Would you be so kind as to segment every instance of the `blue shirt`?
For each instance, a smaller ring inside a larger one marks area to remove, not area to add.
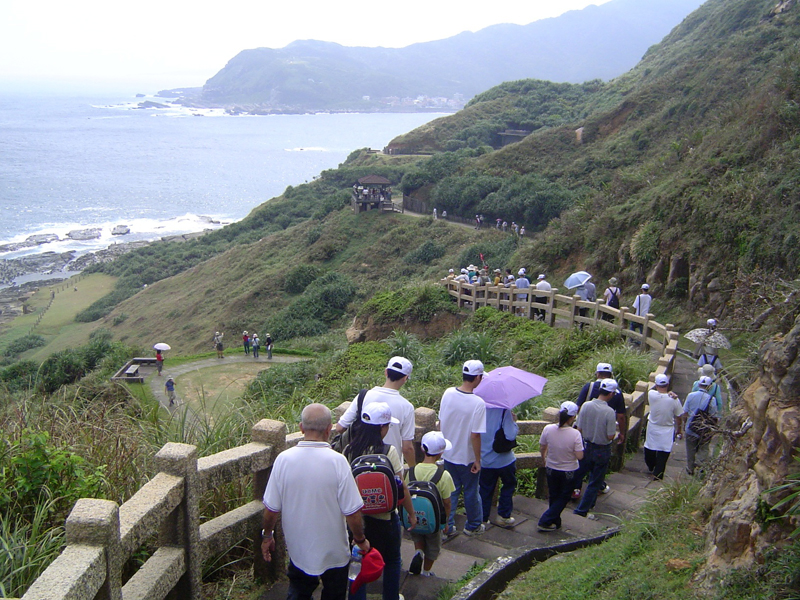
[[[717,409],[716,402],[711,394],[705,390],[699,390],[688,395],[685,401],[683,408],[684,413],[688,415],[688,419],[685,428],[687,436],[695,438],[699,436],[691,430],[691,426],[694,416],[700,409],[705,409],[708,404],[708,413],[713,416],[717,414]]]
[[[501,427],[501,419],[506,438],[510,440],[516,439],[518,432],[518,427],[512,416],[511,411],[507,409],[493,408],[486,406],[486,432],[481,434],[481,468],[502,468],[516,461],[513,450],[505,453],[499,454],[492,450],[492,446],[496,432]],[[502,416],[505,410],[505,417]]]

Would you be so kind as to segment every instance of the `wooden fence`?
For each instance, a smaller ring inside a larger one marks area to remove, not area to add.
[[[26,592],[22,600],[160,600],[168,596],[185,600],[200,600],[202,567],[207,560],[247,540],[253,540],[254,573],[258,579],[274,578],[285,566],[286,555],[280,528],[276,532],[277,550],[270,565],[262,560],[259,543],[263,506],[261,499],[276,455],[302,439],[302,433],[286,434],[285,423],[263,419],[253,427],[251,443],[198,459],[195,446],[169,442],[155,455],[157,474],[121,506],[108,500],[80,499],[66,520],[66,548]],[[536,291],[536,295],[547,298],[546,305],[521,296],[534,290],[470,285],[448,281],[444,283],[462,307],[493,306],[501,310],[516,310],[529,319],[536,309],[544,310],[543,319],[552,326],[559,318],[573,323],[617,329],[623,336],[661,352],[657,367],[648,381],[638,381],[633,392],[625,395],[628,419],[627,439],[638,447],[647,401],[647,392],[656,374],[672,372],[679,337],[670,325],[660,325],[649,316],[637,317],[624,308],[617,310],[596,302],[582,302],[576,297]],[[202,523],[199,512],[200,499],[206,492],[243,478],[252,478],[252,501]],[[427,408],[415,409],[417,454],[421,456],[419,442],[424,434],[436,428],[437,412]],[[545,425],[558,420],[558,408],[545,409],[542,420],[518,421],[520,435],[540,435]],[[544,494],[546,480],[540,452],[516,454],[518,468],[538,469],[539,494]],[[131,577],[123,581],[124,566],[138,550],[154,545],[158,547]],[[338,418],[350,403],[343,403],[333,411]],[[642,332],[630,331],[629,324],[642,325]],[[614,320],[604,321],[602,315],[610,315]]]

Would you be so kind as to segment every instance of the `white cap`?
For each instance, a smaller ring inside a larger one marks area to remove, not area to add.
[[[451,273],[455,272],[454,271],[454,269],[450,268],[448,272]]]
[[[643,285],[642,283],[641,289],[645,290],[649,290],[650,287],[649,284],[645,283]]]
[[[452,443],[444,438],[444,435],[438,431],[432,431],[427,433],[422,437],[421,444],[422,450],[429,455],[436,455],[452,448]]]
[[[468,272],[468,270],[466,268],[462,268],[460,272],[463,274],[469,273]]]
[[[540,280],[544,280],[546,278],[545,274],[539,274],[537,279]]]
[[[665,374],[659,374],[655,376],[655,385],[660,387],[667,386],[669,383],[669,377]]]
[[[613,393],[618,390],[618,382],[614,379],[609,378],[601,381],[600,388],[601,392],[608,392]]]
[[[707,325],[710,327],[716,327],[717,323],[716,319],[712,318],[709,318],[707,321]]]
[[[707,376],[703,376],[699,378],[698,382],[700,386],[708,386],[712,384],[713,382],[712,378]]]
[[[482,362],[478,360],[469,360],[464,363],[462,370],[463,374],[475,376],[484,374],[484,366]]]
[[[404,357],[400,356],[395,356],[390,359],[388,363],[386,368],[399,372],[407,376],[411,374],[413,367],[411,361]]]
[[[519,269],[518,274],[520,276],[525,275],[526,272],[524,268],[520,268],[522,269]]]
[[[566,401],[561,403],[560,407],[560,411],[566,411],[569,416],[577,416],[579,408],[575,402],[570,401]]]
[[[371,402],[363,407],[361,418],[363,423],[375,425],[383,425],[391,423],[399,424],[399,420],[393,417],[392,414],[391,409],[387,403],[383,402]]]
[[[601,362],[599,363],[598,363],[596,368],[596,372],[601,373],[612,373],[613,371],[612,365],[608,363]]]

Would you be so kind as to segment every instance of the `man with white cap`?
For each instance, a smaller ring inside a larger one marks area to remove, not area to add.
[[[641,287],[641,292],[634,301],[633,306],[634,315],[645,317],[650,311],[652,301],[652,297],[649,293],[650,284],[644,283]],[[631,323],[630,330],[641,332],[643,331],[643,324],[637,323]],[[633,342],[637,344],[640,342]]]
[[[709,376],[702,376],[698,381],[699,391],[690,393],[685,400],[681,417],[685,425],[687,460],[687,466],[686,470],[689,475],[694,475],[696,464],[705,462],[708,457],[708,448],[710,440],[702,438],[698,431],[692,427],[699,412],[706,412],[712,417],[717,416],[717,406],[709,389],[714,381]]]
[[[589,512],[594,506],[611,458],[611,445],[616,433],[616,420],[614,411],[607,404],[618,388],[616,380],[609,378],[600,382],[600,391],[598,397],[585,403],[578,414],[576,425],[583,436],[585,445],[585,454],[580,466],[581,473],[589,473],[589,479],[587,488],[578,506],[573,512],[579,516],[590,517]]]
[[[400,455],[404,457],[409,466],[413,466],[416,462],[415,452],[413,444],[415,429],[415,417],[413,405],[401,395],[399,391],[408,380],[413,368],[411,361],[404,357],[396,356],[390,359],[385,370],[385,381],[383,385],[374,387],[367,392],[363,400],[364,408],[373,402],[384,402],[388,404],[394,417],[398,420],[398,424],[392,423],[385,438],[385,442],[393,446]],[[342,433],[351,426],[358,416],[358,409],[357,396],[339,420],[336,426],[336,432]]]
[[[484,364],[478,360],[470,360],[465,362],[462,368],[462,384],[458,387],[448,388],[442,396],[439,413],[440,429],[445,438],[451,441],[453,447],[443,453],[445,468],[453,478],[455,489],[451,496],[451,509],[449,514],[446,535],[451,536],[456,534],[455,515],[459,497],[463,489],[467,521],[463,532],[469,536],[482,534],[486,529],[482,521],[482,509],[479,493],[479,475],[481,468],[481,434],[486,431],[486,409],[484,401],[472,392],[482,381],[484,370]]]
[[[430,431],[423,436],[421,442],[421,448],[425,456],[422,462],[411,468],[406,475],[406,482],[417,481],[432,481],[441,467],[437,463],[441,457],[443,452],[452,448],[451,442],[439,431]],[[431,569],[441,550],[441,530],[430,534],[419,534],[412,530],[411,537],[415,547],[415,552],[410,565],[409,572],[416,575],[433,576]],[[449,515],[451,508],[450,498],[455,488],[452,477],[447,471],[443,471],[436,484],[445,509],[445,514]]]
[[[648,391],[649,414],[644,449],[645,463],[656,480],[663,479],[666,466],[673,446],[674,440],[682,437],[682,416],[683,411],[679,398],[674,392],[668,391],[670,379],[666,374],[658,374],[655,378],[655,388]]]
[[[693,384],[691,392],[699,391],[699,378],[705,376],[712,378],[712,384],[708,389],[709,393],[713,395],[715,399],[717,407],[717,412],[721,414],[723,407],[723,399],[721,386],[717,380],[716,382],[716,373],[714,367],[710,364],[706,364],[697,369],[698,379]]]
[[[552,292],[552,287],[550,283],[546,281],[546,275],[542,273],[538,275],[537,282],[534,288],[539,291]],[[546,313],[546,311],[542,309],[534,309],[534,313],[538,319],[544,321]],[[537,303],[546,304],[548,303],[548,296],[538,296],[534,299]]]
[[[519,289],[526,289],[530,288],[530,282],[527,277],[525,268],[520,268],[518,272],[518,276],[515,282],[516,287]],[[517,294],[514,298],[514,300],[527,301],[528,294]],[[516,313],[520,315],[524,315],[526,310],[522,307],[516,307]]]

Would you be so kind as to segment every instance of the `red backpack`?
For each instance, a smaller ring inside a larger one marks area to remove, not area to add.
[[[401,500],[397,480],[391,463],[386,454],[370,454],[355,458],[351,464],[352,472],[358,488],[364,503],[362,510],[363,514],[370,515],[388,513],[396,509]]]

